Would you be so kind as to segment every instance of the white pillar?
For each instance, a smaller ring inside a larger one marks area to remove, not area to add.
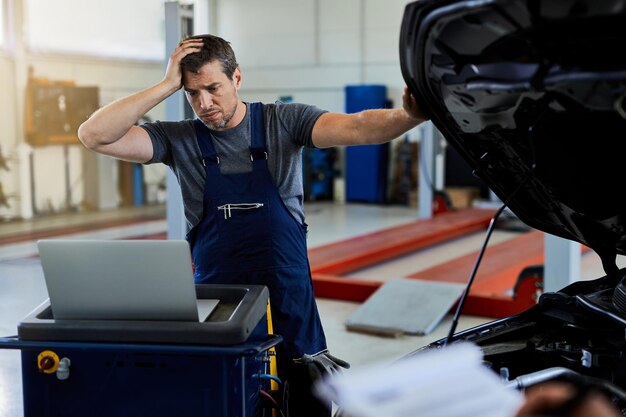
[[[544,235],[544,256],[545,260],[544,267],[544,292],[555,292],[572,283],[580,280],[581,250],[581,244],[546,233]]]
[[[24,127],[25,111],[25,95],[28,78],[28,69],[26,61],[26,50],[23,33],[24,18],[23,13],[24,6],[22,0],[14,0],[8,7],[8,15],[6,19],[9,37],[7,41],[9,47],[13,49],[14,59],[14,69],[15,79],[13,95],[15,99],[15,112],[17,117],[16,130],[16,140],[18,156],[19,172],[18,178],[19,184],[19,211],[21,219],[31,219],[34,215],[34,210],[31,163],[32,147],[26,143]]]
[[[212,28],[210,22],[212,18],[214,18],[214,0],[195,0],[193,12],[193,29],[194,35],[206,34],[211,33],[210,30],[214,28]]]
[[[433,214],[432,206],[433,202],[433,189],[435,178],[434,174],[435,172],[434,166],[435,156],[435,144],[438,138],[438,134],[431,121],[420,124],[419,129],[418,172],[418,218],[423,219],[427,219],[432,218]]]
[[[180,187],[176,178],[172,171],[167,169],[166,185],[167,195],[166,203],[167,231],[168,239],[184,239],[186,234],[186,223]],[[190,16],[182,16],[185,14],[180,5],[177,1],[165,2],[165,22],[166,34],[165,41],[166,51],[164,68],[166,68],[169,57],[172,52],[177,46],[182,37],[188,34],[183,34],[183,25],[182,19]],[[184,98],[180,90],[165,100],[165,116],[166,120],[173,121],[182,120],[184,117]]]

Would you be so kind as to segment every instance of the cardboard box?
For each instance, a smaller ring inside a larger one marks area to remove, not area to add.
[[[445,190],[448,195],[453,208],[458,209],[467,208],[472,207],[474,200],[480,198],[480,189],[477,187],[446,187]]]

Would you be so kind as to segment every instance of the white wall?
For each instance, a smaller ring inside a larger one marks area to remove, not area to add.
[[[399,31],[406,0],[265,0],[261,2],[253,0],[218,0],[215,33],[230,41],[235,51],[243,72],[244,80],[241,96],[246,100],[275,101],[279,96],[292,95],[295,101],[314,104],[332,111],[345,111],[344,87],[349,84],[372,83],[387,85],[389,91],[388,95],[398,107],[400,103],[404,84],[400,70],[398,53]]]
[[[401,76],[398,54],[399,31],[406,0],[212,0],[216,15],[209,20],[215,24],[212,32],[230,41],[235,49],[244,77],[241,95],[244,100],[272,102],[283,96],[292,96],[295,101],[313,104],[331,111],[344,112],[344,86],[351,84],[370,83],[383,84],[388,87],[388,97],[399,107],[404,83]],[[69,55],[26,53],[23,66],[16,66],[12,57],[0,51],[0,91],[17,93],[0,95],[0,143],[4,155],[10,158],[11,172],[0,171],[0,180],[8,194],[20,194],[20,180],[17,157],[18,147],[24,147],[24,139],[19,137],[17,103],[23,103],[14,94],[23,94],[23,86],[15,86],[25,75],[16,76],[15,68],[33,67],[35,76],[57,80],[72,80],[79,86],[99,85],[102,105],[160,81],[163,74],[162,64],[158,62],[100,59]],[[34,148],[35,205],[40,212],[62,210],[66,204],[62,147]],[[82,196],[81,146],[71,146],[70,164],[73,204],[79,204]],[[16,195],[10,210],[0,206],[0,217],[19,217],[20,196]],[[146,177],[159,179],[164,170],[152,166]],[[155,119],[163,118],[163,110],[160,106],[150,114]]]
[[[103,59],[90,59],[75,57],[47,56],[38,55],[29,57],[29,63],[33,66],[36,76],[56,80],[74,80],[78,86],[97,85],[100,90],[100,104],[102,105],[140,90],[160,80],[163,76],[162,63]],[[64,173],[62,163],[62,146],[53,146],[34,150],[34,156],[43,162],[35,164],[35,177],[36,191],[35,207],[44,211],[49,208],[49,201],[53,211],[63,210],[65,205],[64,197],[65,193]],[[72,184],[72,205],[81,207],[83,187],[91,185],[83,183],[83,167],[81,154],[87,152],[81,144],[71,146],[70,184]],[[150,115],[154,118],[163,117],[160,107]],[[115,205],[117,201],[101,202],[102,206],[110,207]],[[113,168],[111,175],[117,174]],[[115,181],[112,187],[118,186]]]
[[[17,146],[18,142],[16,136],[17,115],[15,109],[15,96],[11,92],[14,90],[13,85],[15,82],[13,67],[8,55],[0,52],[0,91],[8,93],[0,94],[0,149],[2,153],[2,157],[6,159],[10,171],[0,169],[0,182],[2,185],[3,191],[6,195],[11,197],[9,204],[14,205],[15,200],[14,198],[18,193],[19,184],[18,179],[16,162],[18,158],[17,151]],[[4,213],[11,214],[13,210],[0,205],[0,217]]]
[[[407,0],[216,0],[217,12],[214,33],[230,41],[235,51],[243,73],[241,96],[246,101],[272,102],[283,96],[292,96],[294,101],[313,104],[330,111],[345,112],[345,86],[356,84],[381,84],[387,86],[387,95],[396,108],[401,106],[404,85],[399,62],[399,43],[400,27]],[[411,140],[417,140],[417,128],[408,134]],[[389,172],[395,173],[395,160],[391,158]],[[392,144],[392,150],[400,143],[395,140]],[[339,149],[342,162],[343,149]]]
[[[7,58],[0,60],[0,90],[14,93],[0,95],[0,144],[3,154],[9,157],[10,172],[0,170],[0,181],[9,197],[10,208],[0,207],[0,218],[13,218],[22,216],[21,204],[31,201],[24,195],[24,189],[28,189],[30,181],[26,176],[20,175],[20,171],[32,170],[33,175],[35,211],[41,214],[66,210],[66,196],[64,150],[60,145],[32,148],[32,166],[23,166],[31,162],[26,158],[18,158],[19,151],[29,147],[19,135],[17,115],[16,107],[18,102],[15,94],[24,94],[24,86],[16,86],[14,71],[15,65],[13,59]],[[147,62],[90,58],[67,55],[27,54],[25,58],[26,67],[32,66],[35,78],[46,78],[52,81],[73,81],[79,86],[90,86],[95,85],[100,88],[100,103],[104,104],[142,89],[160,80],[163,75],[163,64],[159,62]],[[84,187],[90,185],[83,183],[83,153],[88,152],[79,144],[69,146],[69,169],[72,200],[70,204],[75,207],[82,207]],[[164,175],[164,167],[150,167],[148,175],[151,179]],[[163,110],[160,105],[149,114],[155,119],[163,117]]]

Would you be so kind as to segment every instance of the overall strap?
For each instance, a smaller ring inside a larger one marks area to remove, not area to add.
[[[251,129],[252,137],[250,149],[251,159],[253,162],[259,160],[267,160],[268,156],[266,148],[266,139],[263,107],[262,103],[249,103]]]
[[[219,158],[216,152],[211,139],[208,128],[198,119],[194,119],[194,125],[195,129],[198,143],[202,154],[201,161],[205,166],[209,164],[219,164]]]

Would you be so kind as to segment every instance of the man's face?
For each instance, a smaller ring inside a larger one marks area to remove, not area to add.
[[[241,82],[241,74],[238,68],[234,72],[232,81],[225,75],[219,61],[211,61],[200,68],[197,73],[185,71],[183,75],[183,86],[187,99],[195,113],[206,126],[213,130],[225,130],[236,126],[237,120],[233,120],[239,101],[238,92]]]

